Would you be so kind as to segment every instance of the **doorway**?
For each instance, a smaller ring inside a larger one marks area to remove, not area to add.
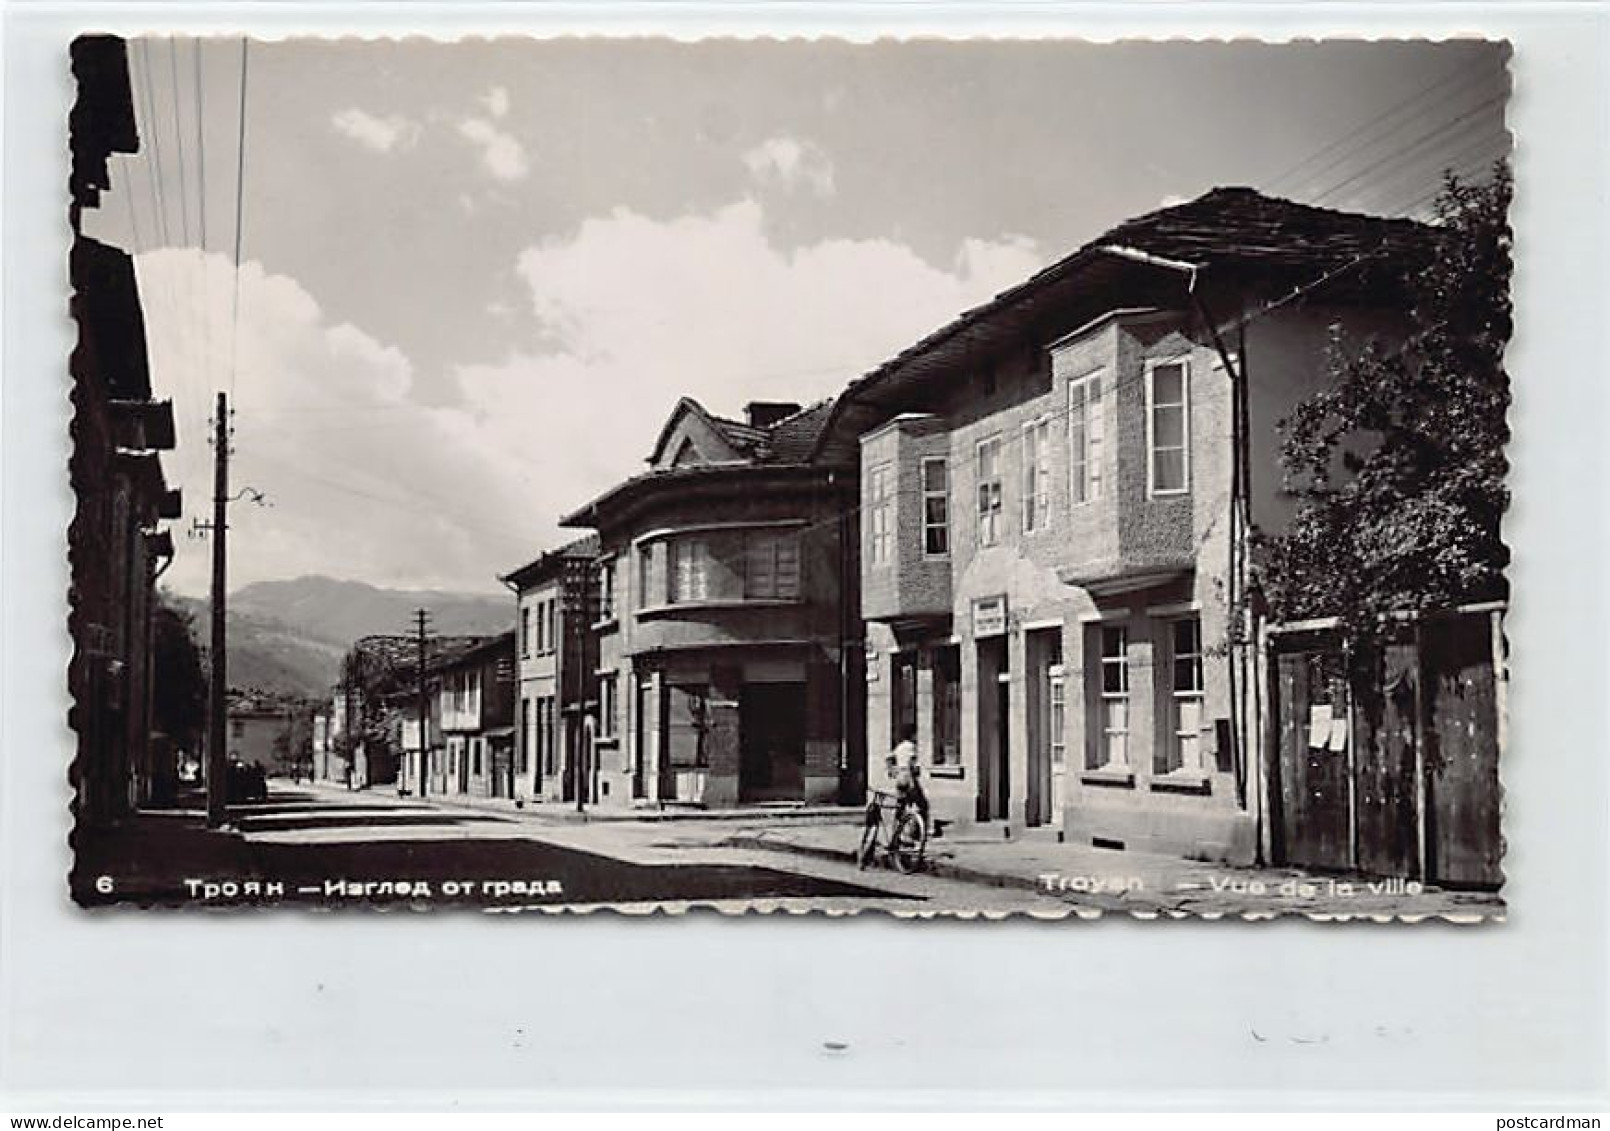
[[[978,681],[977,685],[980,789],[978,801],[978,818],[985,821],[1010,819],[1010,671],[1006,641],[1003,636],[978,642]]]
[[[739,801],[744,802],[795,801],[804,800],[804,754],[806,727],[806,696],[804,683],[750,683],[742,686],[739,704]]]

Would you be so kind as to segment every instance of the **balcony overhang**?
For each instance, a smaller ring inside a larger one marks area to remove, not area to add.
[[[1094,598],[1104,598],[1156,588],[1189,577],[1195,570],[1195,559],[1183,557],[1142,560],[1120,560],[1086,566],[1057,568],[1057,576],[1062,583],[1082,589]]]

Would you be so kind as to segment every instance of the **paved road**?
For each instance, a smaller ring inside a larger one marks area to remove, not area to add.
[[[117,829],[80,837],[72,883],[75,899],[87,905],[118,903],[204,905],[283,903],[326,906],[457,905],[521,912],[604,905],[640,910],[708,905],[726,909],[853,911],[872,908],[911,912],[963,907],[986,913],[1016,910],[1066,910],[1054,901],[930,877],[858,872],[849,862],[820,861],[773,852],[681,849],[663,830],[643,829],[636,837],[590,846],[571,823],[413,804],[382,793],[345,794],[275,782],[267,803],[232,809],[240,836],[208,832],[196,810],[145,815]],[[247,887],[278,881],[284,890]]]

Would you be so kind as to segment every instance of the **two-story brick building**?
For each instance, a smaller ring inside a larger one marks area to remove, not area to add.
[[[589,535],[541,555],[500,579],[516,596],[517,711],[515,729],[515,798],[540,802],[576,801],[579,787],[584,805],[610,786],[599,781],[593,768],[591,715],[595,698],[597,638],[593,630],[598,597],[593,566],[598,552],[597,536]]]
[[[593,765],[600,804],[727,806],[771,802],[834,802],[858,792],[861,767],[860,660],[854,518],[856,460],[853,450],[821,454],[818,440],[833,405],[749,404],[744,421],[716,417],[692,399],[682,399],[670,415],[648,459],[650,466],[562,520],[566,526],[593,528],[598,534],[597,706]]]
[[[824,456],[858,449],[861,472],[861,606],[867,625],[867,743],[874,783],[883,776],[880,757],[906,725],[917,729],[936,812],[945,819],[1055,828],[1079,843],[1250,859],[1260,835],[1259,675],[1249,647],[1246,551],[1249,529],[1276,530],[1291,512],[1274,474],[1278,419],[1323,384],[1330,342],[1393,333],[1401,309],[1395,281],[1403,250],[1425,236],[1421,225],[1299,206],[1242,189],[1224,189],[1129,222],[935,333],[853,384],[837,401],[818,446]]]

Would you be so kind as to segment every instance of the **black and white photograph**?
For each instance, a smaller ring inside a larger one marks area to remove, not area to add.
[[[1511,255],[1510,45],[1501,38],[1188,40],[486,37],[458,39],[95,34],[78,36],[60,60],[75,85],[61,179],[71,242],[71,492],[68,685],[73,748],[54,752],[72,783],[71,901],[153,917],[209,907],[246,919],[283,908],[548,914],[608,910],[1082,920],[1114,917],[1487,923],[1506,918],[1504,769],[1508,754]]]

